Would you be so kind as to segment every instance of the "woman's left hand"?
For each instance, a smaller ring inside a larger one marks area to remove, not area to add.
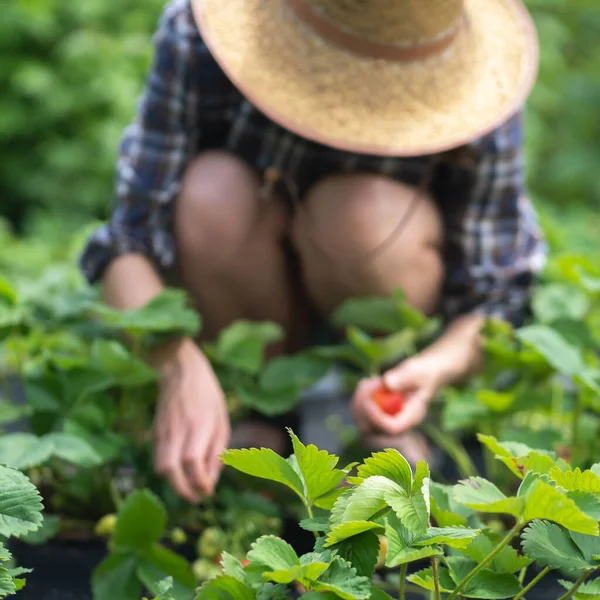
[[[432,357],[417,355],[385,373],[383,377],[376,377],[362,380],[357,387],[352,403],[352,411],[357,425],[363,436],[382,434],[397,436],[415,428],[425,419],[431,402],[442,385],[443,378],[439,364]],[[402,409],[395,415],[386,414],[373,399],[373,392],[384,385],[390,391],[402,393],[405,399]]]

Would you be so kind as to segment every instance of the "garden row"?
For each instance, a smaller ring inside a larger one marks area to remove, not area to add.
[[[54,265],[35,277],[12,273],[0,281],[0,362],[3,385],[0,406],[0,477],[0,534],[8,539],[1,553],[0,598],[19,590],[25,571],[11,567],[9,549],[26,558],[25,545],[106,540],[106,558],[96,567],[91,584],[94,599],[138,600],[142,594],[175,600],[287,598],[303,592],[303,599],[379,600],[424,590],[439,598],[523,598],[531,580],[559,570],[566,597],[587,600],[600,597],[593,574],[600,565],[600,468],[597,464],[600,427],[600,364],[597,353],[600,330],[600,271],[586,257],[565,255],[554,258],[535,296],[533,322],[516,331],[508,324],[490,320],[485,331],[486,366],[482,373],[463,387],[446,390],[423,431],[449,455],[462,481],[457,484],[424,463],[411,467],[398,452],[357,453],[356,440],[349,438],[340,460],[291,436],[295,452],[287,460],[268,450],[231,450],[223,457],[228,467],[215,497],[195,507],[183,502],[153,473],[150,435],[158,380],[144,359],[151,348],[176,335],[196,335],[202,325],[181,291],[169,290],[138,311],[120,313],[102,305],[69,262]],[[234,424],[255,410],[269,417],[286,414],[298,404],[303,393],[337,365],[350,389],[359,380],[415,353],[438,334],[441,323],[412,310],[400,295],[348,301],[333,319],[343,334],[339,344],[312,348],[295,355],[265,361],[265,348],[284,334],[273,323],[236,322],[204,349],[222,384]],[[483,470],[463,444],[476,434],[485,449]],[[314,541],[283,540],[291,522],[296,520]]]

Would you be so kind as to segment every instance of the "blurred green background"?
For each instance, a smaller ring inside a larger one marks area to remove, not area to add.
[[[111,206],[114,166],[119,136],[132,116],[150,58],[152,34],[165,0],[122,0],[115,4],[101,0],[70,2],[63,0],[12,0],[4,5],[0,22],[0,79],[3,83],[0,104],[0,212],[11,225],[0,232],[0,242],[16,244],[13,233],[35,236],[36,243],[58,236],[62,231],[107,217]],[[541,76],[529,103],[527,129],[529,185],[552,243],[585,250],[598,245],[600,194],[600,0],[528,0],[536,21],[542,45]],[[22,261],[28,263],[26,251],[21,243]]]

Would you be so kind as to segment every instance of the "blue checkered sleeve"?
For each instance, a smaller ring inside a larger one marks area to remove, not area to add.
[[[191,18],[189,3],[184,0],[176,0],[168,4],[162,15],[154,40],[154,57],[134,120],[125,131],[121,140],[117,165],[115,205],[109,222],[92,234],[81,257],[81,268],[90,282],[97,281],[110,261],[118,256],[132,253],[145,255],[161,270],[173,266],[175,259],[172,235],[173,201],[178,192],[182,173],[189,158],[196,148],[198,132],[197,114],[198,98],[198,63],[206,52]]]
[[[445,304],[446,312],[451,316],[475,312],[502,319],[520,325],[528,313],[533,284],[544,266],[547,248],[539,226],[534,208],[525,191],[522,114],[520,113],[492,133],[477,142],[480,151],[475,173],[475,184],[463,211],[448,220],[447,234],[448,248],[455,260],[450,260],[453,272],[448,274]]]

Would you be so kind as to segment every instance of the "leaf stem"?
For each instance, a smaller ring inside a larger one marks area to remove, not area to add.
[[[468,478],[479,475],[478,471],[465,448],[455,437],[441,431],[436,427],[429,423],[422,423],[421,427],[427,436],[452,459],[458,470],[461,478]]]
[[[448,596],[447,600],[454,600],[470,580],[474,577],[489,564],[493,561],[496,556],[504,549],[519,532],[523,528],[523,523],[519,520],[506,536],[486,558],[480,563],[469,573],[465,576],[452,593]]]
[[[544,577],[552,570],[548,567],[546,567],[525,587],[515,596],[513,600],[519,600],[537,584]]]
[[[401,600],[405,600],[405,596],[406,580],[407,573],[408,563],[404,563],[401,568],[400,575],[400,585],[399,590],[400,594],[399,599]]]
[[[435,592],[435,596],[436,600],[441,600],[441,594],[439,582],[439,576],[438,571],[437,558],[434,556],[432,559],[432,570]]]
[[[570,590],[569,590],[557,600],[567,600],[573,596],[579,589],[585,581],[596,569],[591,569],[593,570],[588,570],[583,573],[581,577],[577,580]]]
[[[308,501],[307,502],[306,500],[305,505],[309,519],[313,520],[314,516],[314,515],[312,507]],[[318,532],[314,531],[313,533],[316,541],[317,539],[318,541],[319,537]]]

